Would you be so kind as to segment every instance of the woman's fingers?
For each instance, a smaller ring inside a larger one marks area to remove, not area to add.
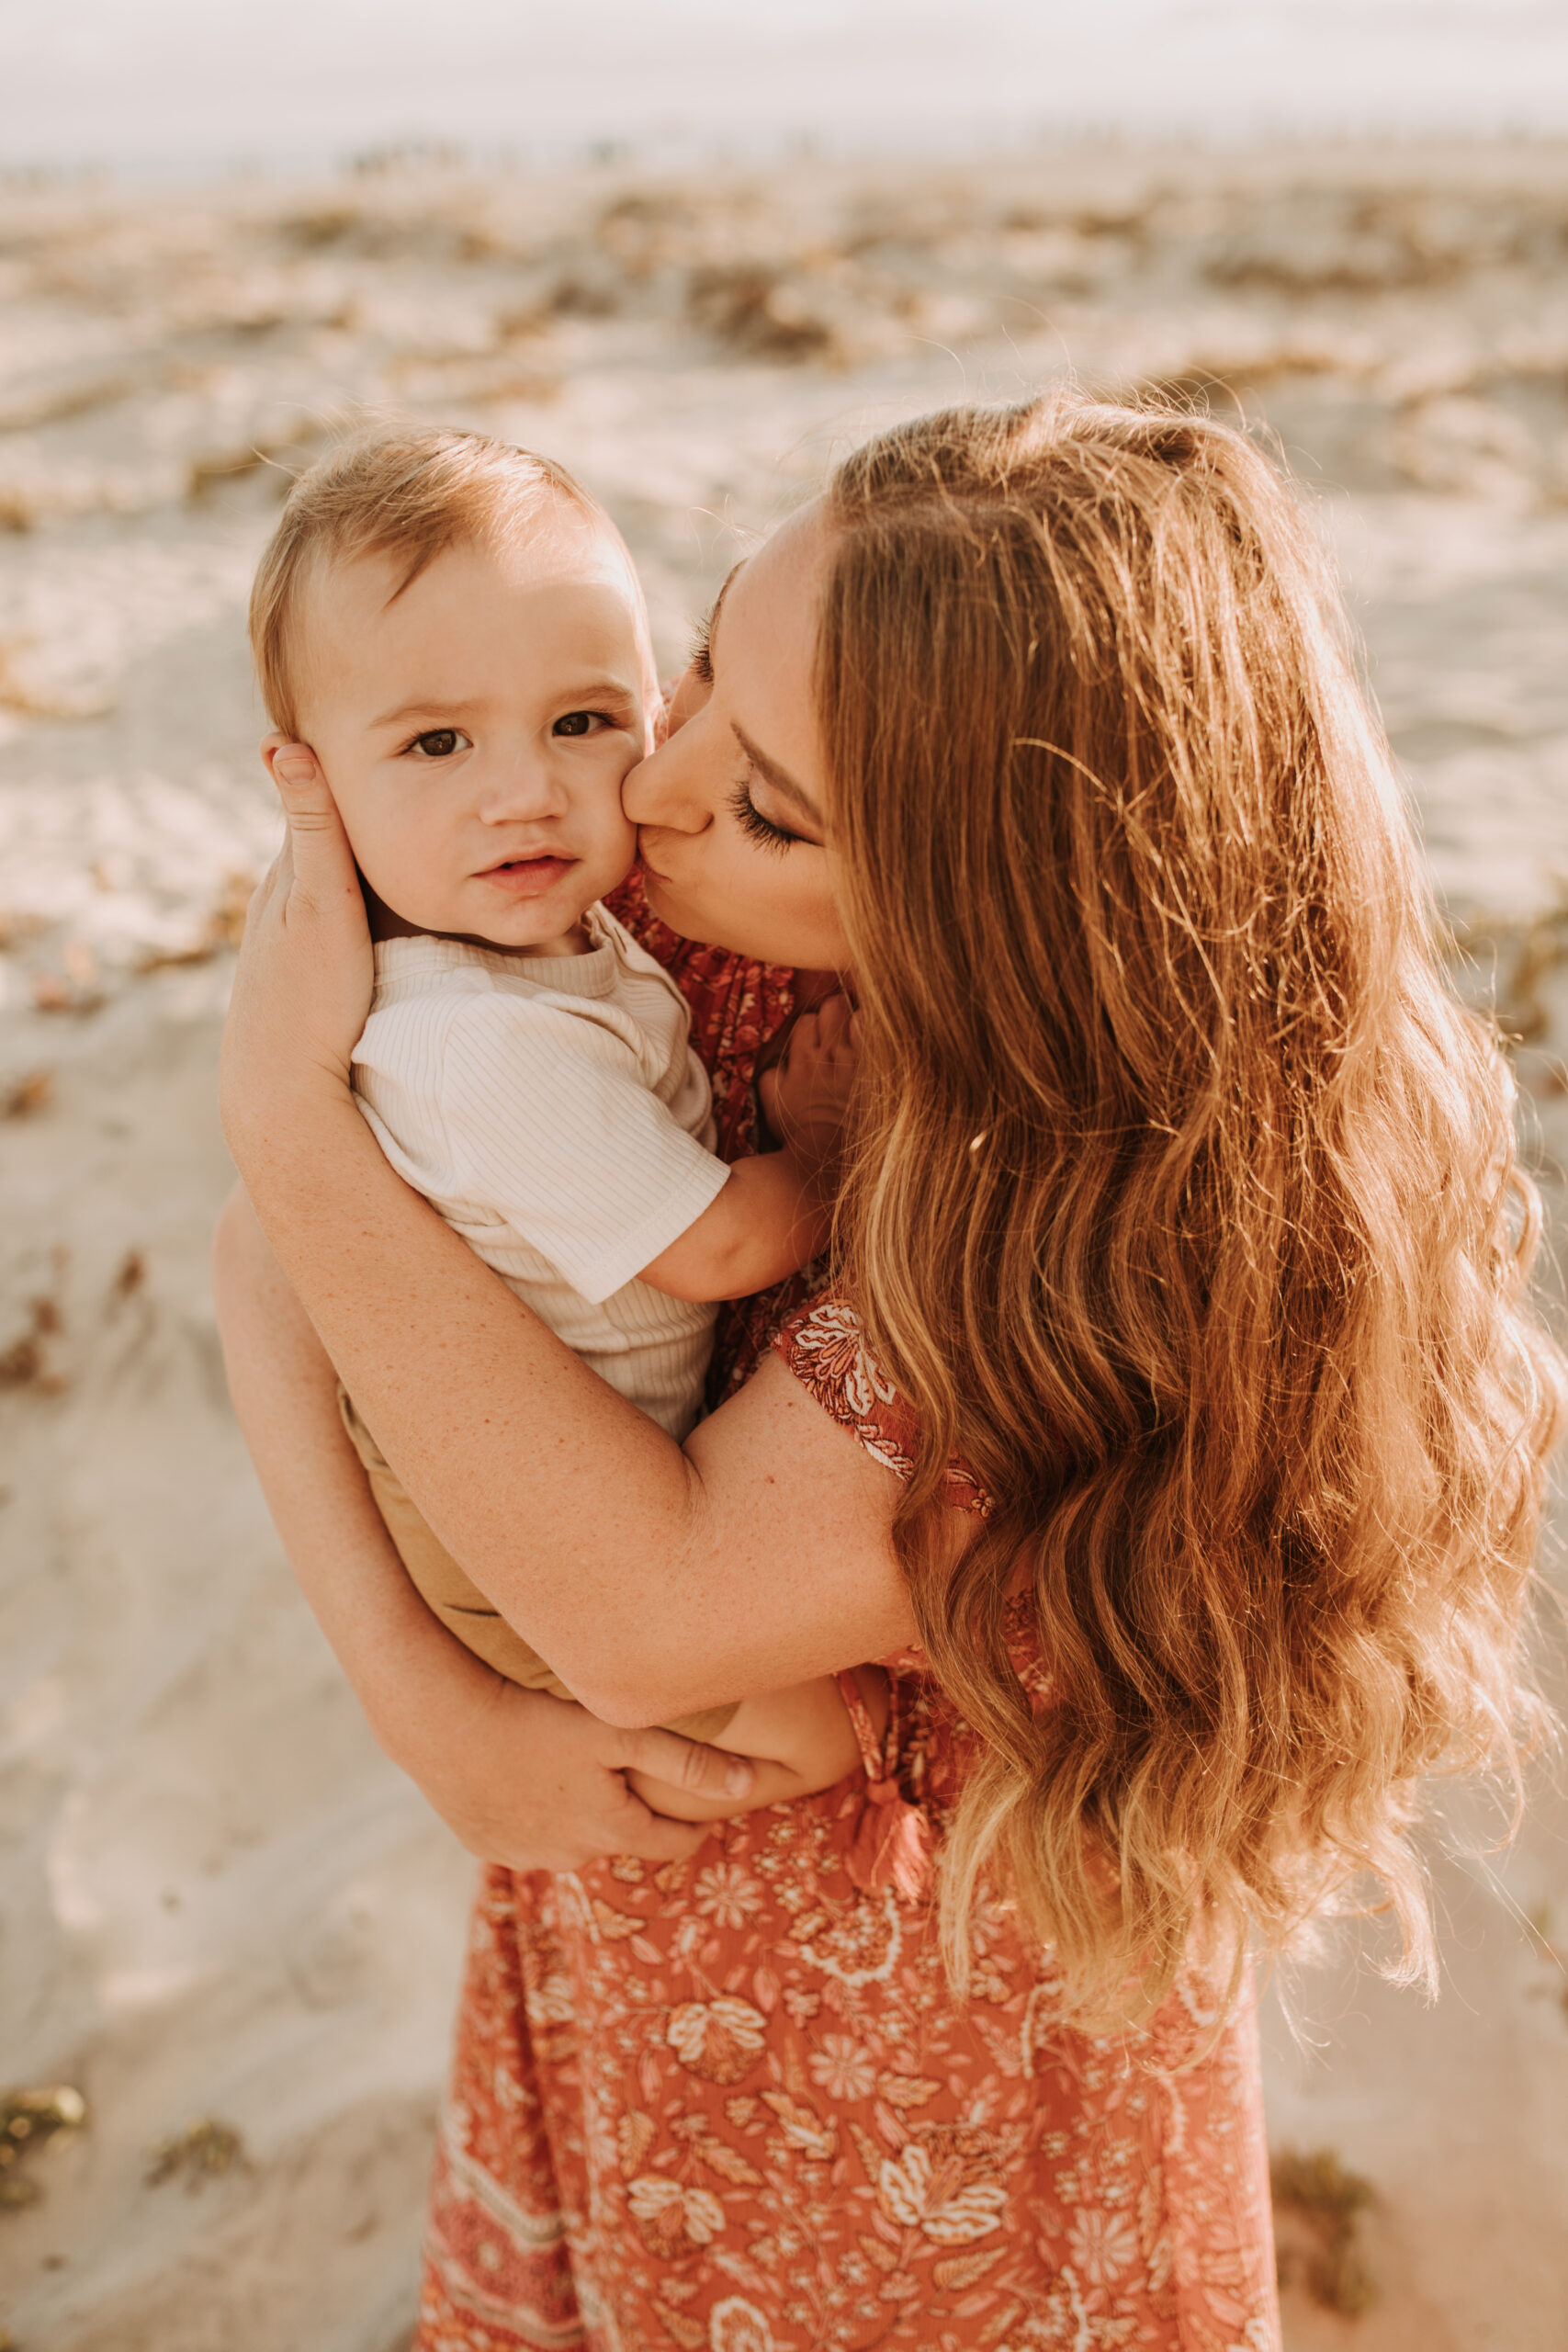
[[[754,1768],[748,1759],[658,1727],[621,1734],[622,1751],[616,1758],[621,1768],[681,1789],[689,1795],[717,1801],[730,1799],[742,1802],[750,1794],[755,1780]]]
[[[280,1140],[296,1136],[302,1087],[320,1078],[335,1095],[348,1085],[353,1047],[364,1026],[374,983],[373,956],[365,904],[354,857],[322,769],[310,748],[274,735],[262,747],[288,820],[285,845],[250,905],[225,1032],[220,1098],[231,1149],[255,1190],[259,1153],[275,1155]]]
[[[739,1804],[752,1792],[755,1770],[747,1759],[659,1728],[616,1734],[615,1760],[622,1773],[631,1771],[711,1801]],[[682,1822],[651,1811],[617,1774],[617,1784],[624,1796],[607,1827],[606,1853],[626,1852],[649,1861],[684,1859],[694,1853],[709,1833],[710,1824]]]
[[[285,847],[289,891],[314,907],[347,891],[359,892],[354,856],[324,774],[310,746],[270,739],[263,749],[289,827]]]
[[[602,1851],[591,1859],[607,1859],[616,1854],[632,1855],[644,1861],[658,1862],[684,1860],[694,1854],[711,1832],[711,1823],[685,1823],[654,1813],[627,1788],[624,1811],[618,1809]]]
[[[456,1739],[445,1728],[434,1773],[412,1769],[423,1792],[470,1853],[516,1871],[573,1871],[625,1852],[653,1862],[682,1859],[694,1853],[706,1833],[705,1826],[658,1816],[627,1787],[625,1772],[641,1767],[711,1794],[723,1793],[733,1759],[660,1730],[624,1733],[603,1724],[577,1705],[491,1678]]]

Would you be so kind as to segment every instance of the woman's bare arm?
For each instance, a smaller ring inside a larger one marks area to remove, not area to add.
[[[253,1146],[246,1171],[289,1278],[379,1443],[439,1537],[497,1608],[597,1716],[626,1725],[655,1722],[883,1656],[909,1639],[913,1621],[890,1541],[896,1479],[820,1410],[776,1359],[681,1448],[579,1361],[393,1172],[346,1091],[339,1103],[318,1097],[271,1144]]]
[[[890,1539],[897,1482],[773,1360],[682,1450],[589,1371],[390,1170],[352,1099],[347,1062],[368,1001],[370,957],[358,885],[331,797],[317,776],[288,792],[291,844],[253,905],[225,1047],[225,1116],[236,1159],[285,1272],[381,1445],[443,1542],[502,1613],[598,1716],[612,1724],[649,1724],[883,1656],[912,1637],[912,1613]]]
[[[214,1279],[232,1396],[276,1521],[305,1593],[355,1687],[381,1747],[413,1780],[470,1851],[519,1868],[574,1869],[603,1855],[626,1851],[663,1860],[694,1851],[703,1831],[651,1814],[626,1787],[624,1770],[676,1784],[692,1796],[733,1804],[750,1789],[750,1770],[728,1757],[661,1731],[620,1732],[547,1695],[525,1692],[496,1675],[443,1629],[412,1586],[383,1526],[335,1407],[335,1374],[241,1193],[225,1208],[214,1246]]]

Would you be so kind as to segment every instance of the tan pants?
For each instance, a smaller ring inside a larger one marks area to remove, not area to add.
[[[377,1442],[340,1384],[338,1396],[343,1421],[368,1476],[378,1508],[410,1577],[429,1607],[468,1648],[513,1682],[570,1701],[573,1696],[549,1667],[506,1622],[439,1542],[382,1453]],[[666,1727],[697,1742],[715,1743],[738,1709],[735,1702],[675,1721]]]

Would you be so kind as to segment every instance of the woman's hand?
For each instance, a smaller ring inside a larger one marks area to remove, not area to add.
[[[374,968],[369,928],[355,861],[323,773],[310,748],[272,736],[263,747],[288,822],[285,845],[251,900],[224,1040],[220,1090],[225,1129],[243,1166],[248,1145],[279,1132],[313,1083],[338,1094],[347,1091],[352,1050],[363,1028],[372,994]]]
[[[653,1812],[633,1793],[623,1776],[628,1770],[707,1805],[713,1816],[739,1808],[752,1788],[752,1768],[743,1760],[660,1729],[616,1731],[573,1704],[490,1677],[491,1697],[467,1719],[461,1737],[383,1742],[464,1846],[476,1857],[517,1870],[570,1871],[620,1853],[656,1862],[687,1858],[707,1835],[707,1823],[678,1821]]]

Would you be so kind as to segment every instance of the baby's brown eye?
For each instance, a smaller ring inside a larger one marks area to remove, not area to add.
[[[594,714],[584,711],[577,711],[563,716],[555,722],[553,730],[558,736],[581,737],[586,735],[591,729]]]
[[[450,729],[425,731],[415,739],[416,747],[424,756],[437,759],[448,757],[456,751],[461,739],[457,730]]]

